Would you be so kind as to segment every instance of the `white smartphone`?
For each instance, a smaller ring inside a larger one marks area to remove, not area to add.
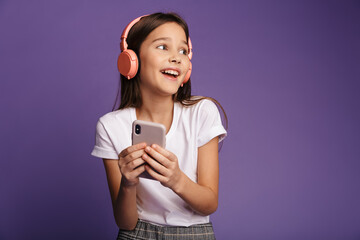
[[[164,148],[165,148],[166,144],[166,129],[164,125],[157,123],[139,120],[135,120],[132,125],[132,145],[133,145],[144,142],[148,145],[146,146],[151,146],[152,144],[156,144]],[[153,179],[153,177],[146,171],[141,174],[138,176],[144,178]]]

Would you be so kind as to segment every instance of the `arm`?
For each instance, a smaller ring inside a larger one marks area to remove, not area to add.
[[[146,154],[143,155],[144,160],[157,171],[160,173],[157,173],[147,166],[145,167],[149,174],[166,186],[170,188],[176,193],[196,211],[204,215],[208,215],[216,211],[218,204],[218,181],[219,177],[218,154],[218,137],[215,137],[206,144],[198,148],[197,184],[194,182],[183,173],[179,168],[176,156],[170,152],[157,146],[148,147],[144,150],[159,162],[162,164],[160,164]]]
[[[144,166],[140,166],[144,161],[140,158],[144,153],[143,149],[145,145],[138,144],[130,147],[121,152],[118,160],[112,159],[103,159],[105,169],[112,202],[114,216],[117,224],[120,229],[130,230],[135,228],[138,218],[136,202],[136,186],[138,182],[138,175],[142,173],[145,169]]]

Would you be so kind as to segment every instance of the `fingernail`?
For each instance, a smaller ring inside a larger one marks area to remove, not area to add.
[[[150,151],[150,147],[146,147],[145,149],[146,151]]]
[[[157,148],[157,145],[155,144],[152,145],[153,148]]]

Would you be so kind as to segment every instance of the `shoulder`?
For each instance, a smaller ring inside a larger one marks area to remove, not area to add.
[[[218,109],[215,103],[209,99],[198,96],[193,96],[191,99],[191,101],[196,101],[197,99],[201,99],[198,102],[190,106],[183,106],[183,108],[188,109],[192,112],[196,114],[197,113],[202,115],[205,114],[216,114],[218,111]],[[202,99],[200,98],[204,98]]]
[[[180,106],[183,119],[183,121],[190,121],[194,123],[197,122],[201,123],[205,121],[210,121],[220,119],[220,113],[218,108],[216,104],[210,99],[205,98],[200,96],[195,96],[190,99],[190,101],[183,103],[185,104],[178,103],[178,106]]]
[[[102,128],[109,132],[126,128],[130,128],[128,127],[131,126],[132,122],[132,108],[126,108],[124,109],[118,110],[111,112],[107,113],[101,117],[99,119],[97,123],[97,130],[101,129]]]
[[[124,121],[131,118],[131,108],[124,108],[126,109],[122,109],[114,111],[107,113],[99,118],[99,122],[105,125],[117,123]]]
[[[96,125],[96,136],[95,141],[96,143],[92,155],[97,157],[109,159],[117,159],[118,155],[123,149],[131,144],[131,126],[132,122],[131,109],[123,109],[107,113],[101,117],[99,119]]]
[[[198,107],[200,111],[204,111],[206,112],[213,113],[218,111],[218,109],[215,103],[212,101],[208,99],[204,99],[202,100],[198,103]]]
[[[219,142],[226,136],[226,131],[223,126],[219,110],[215,102],[210,99],[201,97],[194,97],[189,101],[190,107],[184,106],[183,105],[183,109],[188,109],[184,111],[190,112],[189,116],[190,122],[189,121],[191,132],[196,133],[196,146],[198,147],[202,146],[207,143],[212,139],[217,136],[219,136]],[[191,104],[195,101],[195,104]]]

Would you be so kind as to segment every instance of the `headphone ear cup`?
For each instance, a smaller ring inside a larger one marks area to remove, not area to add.
[[[189,69],[184,78],[183,84],[185,84],[190,78],[191,73],[192,69],[192,64],[190,60],[190,62]]]
[[[138,59],[136,53],[132,50],[130,49],[126,49],[128,50],[125,50],[119,55],[117,63],[119,72],[128,79],[130,79],[134,77],[137,73],[138,69]]]

